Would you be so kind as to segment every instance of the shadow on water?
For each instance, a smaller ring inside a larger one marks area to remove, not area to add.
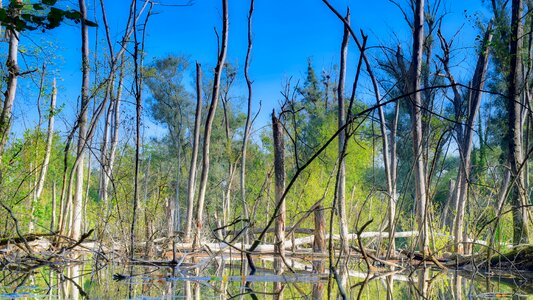
[[[492,299],[500,298],[517,299],[529,299],[528,294],[533,296],[533,287],[530,282],[506,277],[489,277],[461,272],[448,272],[426,269],[409,272],[396,272],[392,270],[384,270],[380,273],[371,274],[352,268],[340,272],[346,277],[341,280],[329,280],[328,275],[324,273],[324,262],[314,261],[309,269],[279,274],[273,271],[272,260],[265,259],[258,262],[258,272],[252,276],[241,275],[247,273],[241,261],[227,260],[221,258],[202,265],[185,262],[181,268],[111,264],[97,267],[90,261],[84,264],[47,266],[29,271],[6,266],[0,273],[0,299],[129,299],[323,299],[328,297],[328,285],[332,284],[331,291],[331,300],[339,297],[338,282],[345,285],[342,289],[349,299]]]

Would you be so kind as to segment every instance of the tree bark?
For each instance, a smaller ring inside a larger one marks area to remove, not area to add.
[[[13,29],[11,29],[7,31],[6,30],[9,40],[8,56],[6,64],[8,69],[7,88],[5,95],[5,99],[2,106],[2,110],[0,114],[0,155],[2,155],[9,136],[14,101],[16,94],[19,72],[18,58],[19,38],[19,32]],[[15,17],[20,13],[20,9],[18,8],[9,9]],[[18,5],[22,4],[22,0],[17,0],[14,2]]]
[[[55,224],[56,216],[56,210],[57,210],[56,206],[57,196],[56,189],[56,185],[55,180],[52,187],[52,208],[50,226],[50,232],[55,232],[56,222]]]
[[[56,101],[57,95],[56,81],[54,78],[53,83],[49,112],[46,147],[45,151],[45,155],[42,166],[40,172],[39,178],[35,194],[36,199],[39,200],[42,193],[47,172],[50,159],[53,141],[54,125],[54,118]]]
[[[213,120],[215,115],[218,104],[221,77],[227,53],[228,35],[229,20],[228,15],[228,0],[222,0],[223,19],[222,38],[221,47],[215,71],[211,102],[207,117],[204,135],[203,160],[199,195],[198,200],[198,207],[196,217],[196,234],[193,248],[200,244],[200,238],[203,222],[203,212],[205,203],[205,196],[207,188],[207,184],[210,165],[210,159],[209,155]]]
[[[122,54],[120,69],[117,91],[116,97],[114,100],[113,112],[112,121],[111,143],[109,151],[109,158],[107,171],[108,173],[104,178],[104,190],[106,202],[109,196],[108,186],[111,178],[113,178],[113,169],[115,161],[118,144],[120,124],[120,117],[121,101],[123,89],[124,73],[124,64],[125,64],[123,55]],[[108,208],[110,203],[107,203]]]
[[[252,18],[254,7],[254,0],[250,0],[250,7],[248,17],[248,47],[245,61],[244,74],[246,81],[248,91],[247,108],[247,115],[245,125],[243,140],[242,151],[241,172],[240,176],[241,196],[243,215],[244,218],[250,222],[248,212],[246,197],[246,171],[247,151],[247,147],[251,129],[252,99],[253,97],[252,82],[249,76],[249,69],[252,47]],[[248,230],[243,231],[244,243],[247,244],[249,240],[248,235]],[[244,226],[248,226],[245,223]]]
[[[347,255],[349,252],[348,227],[347,223],[346,204],[346,169],[344,155],[346,146],[346,130],[342,130],[339,134],[338,145],[338,152],[339,168],[337,182],[337,211],[338,209],[341,243],[340,241],[341,253],[343,255]],[[346,62],[348,53],[349,33],[347,25],[344,25],[344,32],[341,47],[339,78],[337,91],[338,111],[338,128],[340,129],[344,126],[345,122],[344,96],[345,90]],[[349,10],[345,18],[349,24],[350,18],[350,13]]]
[[[508,133],[509,149],[509,158],[514,185],[511,197],[511,203],[513,207],[513,244],[529,243],[528,208],[529,198],[525,189],[526,183],[525,173],[522,164],[524,162],[522,137],[523,131],[521,119],[521,114],[523,99],[523,87],[522,60],[521,53],[523,46],[523,26],[522,22],[523,8],[523,4],[522,0],[512,0],[512,7],[510,48],[510,70],[508,80],[508,96],[507,107],[509,118],[509,129]]]
[[[457,180],[457,203],[458,203],[455,221],[455,229],[454,233],[455,237],[456,252],[460,254],[464,254],[463,234],[464,236],[464,216],[470,179],[471,167],[471,157],[473,145],[474,129],[480,107],[482,95],[482,91],[484,87],[488,64],[488,60],[490,52],[490,43],[492,39],[491,26],[489,26],[482,42],[483,49],[479,56],[476,68],[472,82],[472,96],[468,104],[469,106],[466,125],[463,131],[462,137],[464,137],[463,144],[459,146],[461,154],[461,160],[459,170],[459,174]]]
[[[416,217],[419,228],[419,246],[421,251],[425,254],[429,254],[428,220],[427,211],[428,202],[426,184],[427,180],[425,170],[423,147],[422,110],[421,92],[419,91],[421,86],[422,61],[424,34],[424,0],[416,0],[415,7],[413,41],[410,83],[411,87],[410,92],[415,93],[411,96],[412,110],[412,133],[413,139],[415,184],[416,194]]]
[[[197,100],[195,114],[194,136],[190,167],[189,172],[187,203],[186,222],[185,227],[184,238],[185,242],[190,242],[193,214],[194,202],[198,155],[198,147],[200,140],[200,131],[202,107],[202,72],[200,63],[196,63],[196,88]]]
[[[81,49],[82,59],[82,78],[81,97],[80,110],[78,120],[79,127],[78,136],[78,143],[77,147],[78,163],[76,170],[76,177],[75,196],[72,205],[72,219],[70,237],[76,240],[80,238],[81,234],[83,197],[84,169],[84,164],[87,130],[87,121],[89,98],[89,78],[90,74],[89,67],[89,42],[88,27],[85,21],[87,18],[87,12],[85,0],[79,0],[79,5],[81,16],[81,33],[82,45]]]
[[[283,127],[280,121],[276,116],[274,110],[272,113],[273,139],[274,145],[274,160],[275,182],[275,195],[276,205],[280,206],[278,214],[276,217],[275,228],[275,234],[276,238],[275,243],[275,252],[280,254],[279,255],[283,258],[285,254],[285,202],[281,203],[283,194],[285,190],[285,173],[284,150]],[[275,259],[274,268],[277,274],[283,274],[283,264],[281,259]]]

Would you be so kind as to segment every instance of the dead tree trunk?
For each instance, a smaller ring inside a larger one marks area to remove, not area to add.
[[[347,255],[349,252],[348,227],[347,223],[346,204],[346,169],[344,156],[346,144],[346,131],[345,129],[340,132],[338,142],[338,152],[339,168],[337,182],[337,211],[338,209],[341,243],[340,241],[341,253],[343,255]],[[341,47],[341,54],[338,86],[337,90],[338,112],[338,128],[340,129],[344,126],[345,122],[344,96],[345,90],[346,64],[348,51],[349,35],[349,31],[347,25],[344,25],[344,32]],[[349,10],[345,19],[349,24],[350,18],[350,13]]]
[[[283,259],[285,252],[285,202],[280,203],[285,189],[285,177],[284,154],[284,150],[283,127],[280,121],[276,116],[274,110],[272,113],[273,138],[274,146],[274,160],[275,182],[275,195],[276,205],[279,205],[279,211],[275,223],[275,252],[279,254]],[[275,272],[279,274],[283,273],[283,265],[281,259],[276,259],[274,265]]]
[[[453,190],[453,195],[452,200],[455,204],[456,208],[454,227],[455,244],[457,253],[464,254],[464,217],[471,170],[471,157],[473,145],[474,128],[479,112],[483,90],[485,82],[490,51],[490,43],[492,39],[492,27],[489,23],[484,38],[481,42],[482,49],[478,58],[476,67],[471,84],[472,88],[467,95],[467,99],[461,94],[449,67],[450,44],[444,38],[440,32],[438,33],[444,54],[441,60],[448,79],[452,85],[454,97],[453,101],[454,105],[455,117],[458,123],[455,126],[460,157],[459,169],[455,186]],[[462,111],[465,101],[468,108],[466,112]],[[461,125],[465,119],[465,126]]]
[[[223,16],[222,37],[221,46],[215,71],[211,102],[207,117],[204,135],[203,160],[199,195],[198,200],[198,205],[196,217],[196,235],[194,241],[195,246],[200,243],[200,234],[202,229],[203,219],[203,212],[205,203],[205,196],[207,188],[207,183],[210,165],[210,158],[209,156],[212,128],[213,121],[218,103],[221,77],[227,53],[228,35],[229,20],[228,15],[228,0],[222,0]]]
[[[473,89],[472,94],[472,98],[469,104],[469,113],[463,135],[464,139],[463,143],[460,147],[462,151],[461,160],[461,166],[458,171],[463,174],[457,180],[459,195],[457,202],[458,206],[455,223],[456,224],[454,233],[455,237],[456,251],[461,255],[464,250],[462,237],[463,235],[464,215],[469,187],[471,168],[471,157],[473,145],[474,129],[480,107],[482,95],[482,91],[484,87],[487,70],[490,48],[489,46],[492,39],[492,35],[490,25],[482,44],[486,47],[479,56],[472,83]]]
[[[389,253],[393,253],[395,249],[395,243],[394,234],[396,230],[396,206],[398,201],[399,195],[397,189],[397,166],[398,162],[397,157],[397,142],[396,140],[399,117],[400,106],[397,101],[395,104],[395,111],[390,133],[390,159],[389,163],[390,169],[389,174],[391,181],[390,199],[389,214],[389,230],[390,234],[389,241],[390,246]]]
[[[75,240],[79,239],[81,235],[82,215],[83,197],[84,169],[85,161],[84,163],[87,131],[87,120],[89,100],[89,78],[90,74],[89,65],[89,42],[88,27],[85,21],[87,18],[87,12],[85,0],[79,0],[79,4],[82,22],[81,20],[82,51],[82,75],[81,102],[78,120],[79,127],[78,136],[78,143],[77,147],[78,163],[76,170],[76,177],[75,196],[72,205],[72,219],[70,235]]]
[[[510,70],[508,80],[508,97],[507,106],[509,121],[508,139],[509,143],[509,159],[514,185],[511,196],[511,203],[513,207],[513,244],[529,243],[528,208],[529,198],[525,189],[526,183],[525,173],[522,164],[524,160],[522,139],[523,131],[521,119],[521,115],[523,100],[523,89],[522,58],[521,56],[523,40],[523,26],[522,22],[523,12],[523,4],[522,0],[512,0],[511,34],[510,43]]]
[[[111,177],[107,177],[107,181],[106,188],[109,183],[109,178],[112,178],[112,174],[115,160],[116,156],[116,151],[118,147],[119,132],[120,126],[120,113],[123,88],[124,76],[124,62],[122,57],[121,61],[119,78],[118,83],[117,92],[115,102],[113,109],[112,127],[111,142],[109,153],[109,157],[108,170]]]
[[[2,106],[2,110],[0,114],[0,156],[3,152],[8,139],[11,126],[11,120],[14,101],[16,94],[18,78],[20,70],[18,64],[19,32],[12,28],[6,31],[9,41],[8,56],[6,64],[8,69],[7,88],[5,95],[5,99]],[[13,7],[11,10],[14,18],[20,14],[20,8]],[[10,5],[21,5],[23,0],[17,0]]]
[[[422,126],[422,105],[420,88],[421,86],[422,60],[424,35],[424,0],[416,0],[415,7],[412,56],[410,72],[410,92],[414,94],[411,97],[413,149],[415,163],[414,164],[416,199],[416,216],[419,229],[419,246],[421,251],[425,254],[429,253],[428,221],[427,210],[428,202],[426,185],[427,181],[424,162],[423,145],[424,140]]]
[[[240,180],[241,192],[241,196],[243,215],[244,219],[248,220],[249,218],[246,197],[246,171],[247,147],[251,129],[252,99],[252,82],[249,76],[249,69],[252,47],[252,18],[254,7],[254,0],[250,0],[250,7],[248,17],[248,47],[245,61],[244,74],[246,81],[248,91],[247,108],[247,115],[245,125],[243,140],[242,151],[241,155],[242,155]],[[244,244],[248,243],[248,233],[246,229],[243,233],[244,239]]]
[[[390,244],[388,250],[388,255],[395,252],[395,238],[394,240],[396,206],[398,195],[397,196],[396,179],[396,131],[398,123],[399,113],[399,107],[397,103],[396,106],[395,113],[391,130],[390,137],[387,132],[387,122],[384,111],[383,106],[379,105],[382,100],[378,82],[374,74],[369,61],[365,53],[363,52],[363,58],[373,86],[374,93],[378,107],[378,112],[380,123],[380,128],[382,143],[382,155],[384,166],[386,181],[387,197],[389,200],[388,222],[389,234],[389,240]],[[390,141],[391,146],[388,145]]]
[[[195,114],[194,137],[193,142],[193,146],[189,171],[188,190],[186,207],[187,206],[185,230],[184,235],[184,239],[187,243],[190,241],[192,224],[193,216],[194,200],[196,180],[198,152],[198,147],[200,140],[200,132],[202,104],[202,72],[200,63],[196,63],[196,86],[197,100]]]
[[[35,194],[36,199],[39,200],[42,193],[47,172],[50,159],[53,141],[54,125],[54,118],[56,101],[57,95],[56,81],[54,78],[53,82],[52,93],[50,103],[48,123],[47,136],[47,140],[46,144],[45,155],[40,172],[37,186]]]
[[[139,42],[137,35],[137,19],[134,20],[133,24],[134,46],[133,60],[134,64],[134,81],[135,79],[134,89],[136,113],[135,124],[135,161],[134,186],[133,209],[131,228],[130,235],[131,249],[130,258],[133,259],[135,254],[134,247],[134,243],[136,219],[136,211],[139,205],[139,188],[140,166],[141,136],[142,103],[143,82],[144,76],[143,71],[145,47],[146,29],[149,18],[154,4],[146,0],[145,3],[150,3],[150,7],[147,13],[143,24],[141,40]],[[145,225],[149,232],[151,224],[147,221]],[[136,11],[136,3],[134,3],[134,11]]]

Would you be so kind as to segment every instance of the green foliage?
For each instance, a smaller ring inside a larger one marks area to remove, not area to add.
[[[33,194],[35,190],[35,185],[40,172],[46,146],[46,134],[39,129],[26,131],[22,138],[14,140],[6,150],[3,157],[3,175],[4,180],[2,183],[3,192],[0,199],[5,204],[12,209],[19,222],[19,226],[25,231],[29,222],[31,216],[29,208],[34,205],[34,215],[37,226],[37,231],[43,231],[43,228],[48,229],[50,223],[52,204],[52,186],[56,184],[57,191],[61,191],[61,179],[63,175],[64,148],[65,146],[59,135],[55,134],[53,138],[52,150],[45,184],[45,188],[41,197],[37,202],[33,203]],[[6,235],[13,236],[11,226],[15,225],[9,222],[10,226],[6,228],[7,232],[0,232],[0,235]],[[0,211],[0,215],[7,220],[11,220],[7,216],[5,211]],[[68,159],[68,163],[70,166],[73,160],[73,156],[69,154]]]
[[[87,25],[93,27],[97,27],[96,23],[87,19],[83,20],[80,12],[72,9],[63,9],[56,6],[57,0],[44,0],[34,3],[19,3],[15,0],[11,0],[9,7],[0,9],[0,21],[8,30],[25,31],[32,31],[40,29],[44,31],[59,27],[64,20],[70,20],[78,23],[82,21]]]
[[[149,100],[151,115],[155,120],[167,126],[170,132],[170,136],[175,144],[179,145],[184,135],[184,125],[188,122],[193,124],[194,113],[191,112],[193,101],[193,97],[184,87],[183,80],[189,65],[187,58],[183,56],[178,56],[170,55],[163,58],[157,59],[153,63],[143,70],[145,77],[145,82],[152,96]]]

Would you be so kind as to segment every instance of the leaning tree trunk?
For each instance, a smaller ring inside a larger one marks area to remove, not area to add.
[[[454,232],[455,238],[456,252],[460,254],[464,254],[464,242],[463,238],[464,232],[464,216],[467,198],[467,194],[469,189],[468,184],[470,182],[471,164],[471,157],[473,144],[474,128],[476,122],[480,107],[482,95],[482,91],[484,87],[488,64],[488,59],[490,51],[490,43],[492,39],[491,27],[489,24],[485,37],[482,42],[483,51],[480,53],[472,82],[473,92],[468,104],[469,105],[467,121],[462,135],[463,139],[462,143],[459,147],[461,154],[461,158],[456,190],[457,200],[457,212],[455,220],[455,228]]]
[[[87,12],[85,0],[79,0],[79,4],[81,16],[81,26],[82,46],[81,50],[82,58],[82,76],[81,99],[80,111],[78,119],[79,128],[78,135],[78,143],[77,147],[78,163],[76,170],[76,179],[75,194],[72,205],[72,219],[70,235],[72,239],[79,239],[81,234],[83,197],[84,169],[84,154],[86,146],[87,126],[87,119],[89,99],[89,44],[88,27],[85,21],[87,18]]]
[[[189,176],[187,192],[187,201],[186,222],[185,226],[184,239],[186,242],[190,241],[193,216],[194,200],[196,179],[198,152],[198,147],[200,140],[201,110],[202,112],[202,74],[201,65],[196,62],[196,87],[197,99],[195,115],[194,135],[193,146],[189,171]]]
[[[285,188],[285,178],[284,155],[284,150],[283,127],[279,119],[275,115],[274,110],[272,113],[273,138],[274,146],[274,160],[275,182],[275,197],[276,203],[279,207],[279,211],[276,217],[275,228],[275,253],[280,255],[283,258],[285,254],[285,202],[280,203],[282,199]],[[274,268],[277,274],[283,274],[283,267],[282,260],[277,257],[274,263]]]
[[[215,69],[214,79],[211,102],[207,117],[204,135],[203,160],[199,195],[198,200],[198,207],[196,217],[196,234],[193,249],[200,243],[200,235],[203,223],[203,214],[206,190],[210,165],[210,159],[209,155],[212,129],[212,125],[218,104],[221,77],[227,53],[228,35],[229,20],[228,15],[228,0],[222,0],[223,14],[222,12],[223,18],[222,39],[220,52],[218,58],[217,65]]]
[[[417,0],[415,4],[415,14],[413,38],[413,44],[410,81],[411,87],[410,92],[414,94],[411,96],[412,110],[412,131],[413,143],[415,183],[416,195],[416,217],[420,232],[419,237],[419,246],[421,251],[425,254],[429,253],[428,221],[427,210],[428,203],[426,185],[427,179],[425,173],[423,147],[422,112],[422,105],[420,88],[421,86],[422,60],[424,35],[424,0]]]
[[[520,118],[523,101],[523,86],[522,61],[521,55],[523,39],[523,26],[522,22],[523,8],[523,4],[522,0],[512,0],[512,15],[511,24],[512,32],[510,40],[510,58],[511,62],[508,80],[508,97],[507,106],[509,121],[508,139],[509,143],[509,158],[512,175],[514,179],[514,186],[512,192],[511,203],[513,207],[513,244],[529,243],[528,209],[529,198],[525,189],[526,182],[525,173],[522,164],[524,160],[522,137],[522,123]]]
[[[46,147],[45,151],[45,155],[42,166],[40,172],[37,186],[35,194],[35,198],[39,200],[42,193],[51,155],[53,141],[54,125],[54,119],[56,101],[57,95],[56,81],[54,78],[53,83],[49,112]]]

